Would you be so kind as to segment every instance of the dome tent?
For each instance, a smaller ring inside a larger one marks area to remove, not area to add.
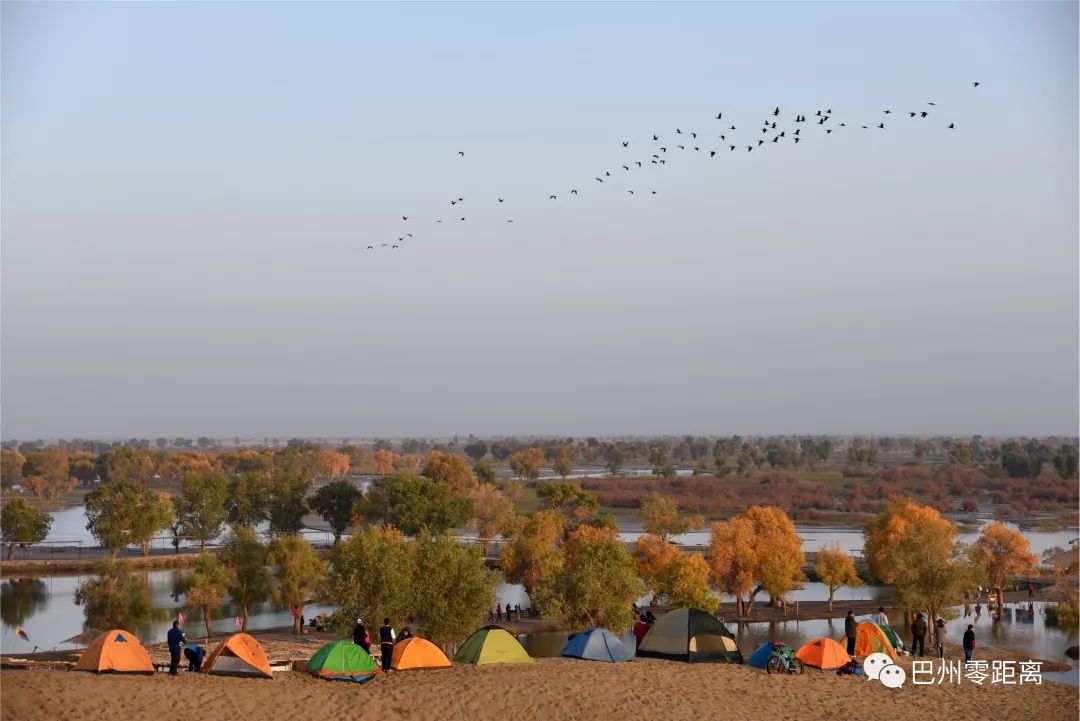
[[[379,671],[378,666],[372,657],[359,646],[347,640],[339,640],[325,645],[316,651],[306,664],[306,670],[314,675],[327,680],[339,680],[363,683],[374,677]]]
[[[778,647],[791,651],[789,647],[782,642],[775,641],[771,641],[762,644],[754,651],[746,662],[750,666],[755,668],[766,669],[770,658],[772,657],[774,650]]]
[[[645,636],[637,650],[637,656],[658,658],[688,662],[719,662],[744,663],[744,658],[732,634],[722,622],[703,610],[684,608],[667,613],[656,622]]]
[[[392,670],[423,669],[449,668],[452,664],[443,651],[429,640],[415,636],[396,642],[393,647],[391,666]]]
[[[475,632],[464,641],[453,661],[481,665],[496,663],[532,663],[533,661],[519,641],[505,629],[496,625],[488,625]]]
[[[604,628],[591,628],[571,636],[561,652],[562,656],[582,659],[615,663],[633,660],[635,654],[632,646],[628,645],[612,632]]]
[[[153,674],[154,667],[146,650],[134,635],[124,630],[114,629],[98,636],[84,651],[75,665],[75,670],[90,671],[96,673],[138,673]]]
[[[261,646],[255,638],[246,633],[234,633],[217,646],[204,663],[203,672],[213,675],[222,675],[272,678],[269,660]]]
[[[894,661],[898,660],[898,656],[887,636],[876,623],[869,622],[861,622],[856,627],[856,635],[855,656],[865,657],[877,652],[885,653]],[[846,648],[847,644],[847,636],[845,635],[839,641],[840,645]]]
[[[818,638],[810,641],[802,646],[795,656],[805,665],[825,670],[838,669],[852,660],[843,646],[829,638]]]

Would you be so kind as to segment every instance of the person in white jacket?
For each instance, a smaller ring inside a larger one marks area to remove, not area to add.
[[[889,621],[887,616],[884,611],[884,607],[879,607],[878,612],[874,615],[873,619],[876,624],[887,626],[889,625]]]

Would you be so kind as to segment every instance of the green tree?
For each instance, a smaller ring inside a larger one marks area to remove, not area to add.
[[[605,627],[618,634],[630,627],[633,621],[632,606],[645,590],[639,577],[633,560],[614,530],[580,526],[568,538],[562,551],[563,565],[557,571],[541,579],[536,594],[538,605],[544,607],[545,613],[558,617],[572,632],[592,627]]]
[[[410,587],[414,580],[412,555],[400,531],[387,527],[365,526],[335,548],[332,567],[327,584],[330,599],[341,608],[343,615],[350,619],[359,617],[379,619],[385,617],[400,618],[410,610]]]
[[[131,567],[130,562],[107,559],[100,562],[95,569],[97,575],[89,577],[78,585],[74,594],[74,603],[83,607],[88,627],[99,629],[130,628],[145,624],[154,617],[154,609],[148,586]]]
[[[327,568],[326,562],[319,558],[308,541],[297,535],[285,535],[273,539],[268,547],[267,562],[277,568],[275,575],[277,582],[273,595],[278,605],[289,608],[293,615],[293,634],[301,634],[300,619],[305,605],[322,591],[326,580]]]
[[[275,470],[271,476],[267,501],[267,514],[271,534],[287,534],[296,533],[303,528],[303,518],[308,510],[305,497],[310,487],[309,477],[295,470],[287,471]]]
[[[1076,447],[1070,444],[1063,444],[1054,455],[1053,460],[1053,465],[1060,476],[1064,479],[1076,478],[1078,473],[1078,451]]]
[[[606,469],[610,472],[612,476],[616,476],[624,463],[624,455],[622,450],[617,444],[609,444],[604,455]]]
[[[858,587],[864,585],[857,573],[853,557],[843,551],[838,542],[832,545],[822,546],[815,556],[814,568],[817,575],[829,590],[828,609],[832,612],[835,591],[842,586]]]
[[[266,566],[267,548],[261,542],[253,529],[243,526],[235,526],[225,541],[220,557],[229,574],[226,590],[231,598],[241,608],[242,631],[247,632],[248,617],[252,606],[268,599],[271,591],[271,575]]]
[[[174,512],[182,537],[199,541],[200,549],[205,550],[205,546],[208,541],[218,537],[226,519],[226,502],[228,494],[228,480],[224,474],[218,471],[210,472],[186,473],[181,483],[180,494],[173,498]]]
[[[360,506],[361,513],[371,520],[394,525],[407,535],[413,536],[425,530],[435,534],[466,524],[472,514],[472,503],[470,499],[455,495],[449,484],[422,476],[398,473],[375,480]]]
[[[167,494],[158,494],[142,483],[131,481],[115,481],[103,484],[88,494],[85,500],[85,510],[88,521],[86,527],[95,538],[110,551],[111,558],[115,560],[119,550],[129,545],[140,545],[144,555],[148,555],[150,540],[160,531],[170,528],[173,518],[172,505]]]
[[[100,455],[97,462],[99,475],[105,483],[118,482],[132,482],[147,483],[152,476],[157,465],[154,453],[149,451],[140,451],[127,446],[122,446],[108,450]]]
[[[311,509],[320,515],[330,526],[334,536],[334,544],[339,543],[341,536],[351,523],[355,507],[362,494],[352,483],[346,480],[338,480],[326,484],[318,489],[308,502]]]
[[[678,511],[678,505],[675,501],[665,498],[655,491],[650,493],[642,504],[640,512],[643,522],[645,532],[656,536],[665,541],[669,541],[674,536],[680,535],[690,530],[699,528],[704,525],[704,520],[701,516],[693,515],[680,515]]]
[[[240,473],[229,482],[227,498],[225,505],[227,521],[231,524],[253,527],[266,520],[270,493],[270,476],[268,471],[252,470]]]
[[[500,564],[508,583],[521,583],[529,594],[539,584],[540,580],[558,569],[562,562],[558,547],[563,532],[564,522],[560,515],[551,511],[540,511],[529,516],[516,516],[508,521],[502,531],[505,542],[501,555]]]
[[[483,623],[495,600],[495,590],[499,575],[487,569],[481,549],[475,546],[465,547],[446,535],[432,536],[424,533],[410,544],[415,563],[412,583],[407,586],[411,594],[411,607],[422,611],[424,635],[438,645],[461,640]]]
[[[564,445],[558,448],[553,464],[553,471],[561,477],[565,481],[573,470],[574,456],[574,450],[572,446]]]
[[[565,483],[553,484],[547,483],[537,493],[541,508],[553,510],[563,516],[567,523],[568,529],[572,531],[579,524],[596,517],[599,506],[597,498],[593,495],[585,491],[575,484]]]
[[[11,578],[0,583],[0,622],[9,627],[15,627],[25,624],[27,620],[48,606],[49,598],[48,590],[45,582],[38,578]]]
[[[211,616],[221,606],[229,581],[228,568],[215,556],[203,552],[197,560],[192,574],[187,580],[185,593],[188,603],[201,610],[206,631],[206,638],[212,637]]]
[[[481,440],[478,440],[468,444],[464,448],[465,453],[476,462],[482,460],[487,453],[488,449],[487,443]]]
[[[36,510],[24,498],[14,497],[5,502],[0,510],[0,536],[8,546],[6,560],[12,560],[17,545],[27,550],[30,545],[46,540],[53,520],[49,514]]]

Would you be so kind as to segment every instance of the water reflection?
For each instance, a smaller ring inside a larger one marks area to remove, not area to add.
[[[36,578],[22,578],[3,581],[0,585],[0,620],[6,626],[13,628],[25,624],[27,620],[45,606],[47,599],[47,591],[45,583],[41,580]]]

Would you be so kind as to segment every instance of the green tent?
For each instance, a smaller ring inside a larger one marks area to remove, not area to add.
[[[371,656],[360,647],[350,641],[341,640],[324,645],[307,662],[306,669],[309,673],[328,680],[343,680],[361,683],[368,681],[378,672],[378,666]]]
[[[505,629],[496,625],[489,625],[475,632],[465,640],[454,659],[455,662],[472,663],[478,665],[497,663],[532,663],[533,661],[519,641]]]
[[[637,656],[658,658],[688,662],[720,662],[743,663],[744,659],[734,637],[723,623],[710,614],[702,610],[685,608],[669,612],[654,623],[641,642],[637,651]]]

